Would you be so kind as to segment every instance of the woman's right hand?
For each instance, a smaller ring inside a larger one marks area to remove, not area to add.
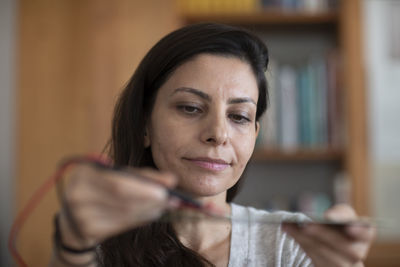
[[[164,186],[171,188],[176,185],[176,179],[173,175],[149,169],[135,169],[135,174],[122,172],[100,169],[86,164],[82,164],[75,168],[72,173],[65,189],[65,201],[71,216],[81,236],[79,237],[67,217],[65,209],[62,209],[60,213],[60,229],[64,244],[78,249],[92,246],[110,237],[131,229],[142,225],[160,217],[165,210],[169,206],[168,193]],[[142,179],[134,179],[136,174],[147,177],[159,183],[148,182]]]

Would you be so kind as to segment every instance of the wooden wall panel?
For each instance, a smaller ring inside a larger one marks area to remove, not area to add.
[[[369,176],[367,171],[369,167],[369,154],[367,141],[368,137],[367,132],[367,101],[365,81],[364,59],[362,28],[362,0],[354,0],[352,1],[340,1],[341,5],[340,22],[340,36],[343,61],[343,81],[346,86],[346,105],[343,107],[346,111],[348,146],[346,153],[346,163],[351,182],[352,190],[352,204],[359,215],[369,216],[370,212],[369,208],[370,204],[369,197]]]
[[[116,96],[130,76],[145,53],[159,38],[179,26],[173,0],[150,0],[146,1],[132,0],[109,1],[105,0],[58,0],[21,0],[19,6],[18,61],[18,87],[17,98],[18,114],[16,203],[19,211],[25,204],[35,189],[53,172],[58,161],[64,156],[101,151],[109,136],[111,115]],[[26,223],[18,239],[18,248],[30,266],[45,266],[48,260],[51,244],[50,240],[52,229],[52,214],[59,208],[53,190],[43,201]]]

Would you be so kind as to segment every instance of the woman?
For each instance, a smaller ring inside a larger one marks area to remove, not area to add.
[[[252,154],[259,129],[259,120],[267,106],[267,88],[264,74],[268,64],[268,52],[262,41],[246,31],[228,26],[216,24],[197,24],[180,29],[166,36],[153,47],[142,61],[120,97],[115,110],[109,154],[116,165],[135,167],[135,171],[131,174],[95,168],[85,164],[76,169],[65,192],[65,207],[60,211],[58,232],[65,247],[55,246],[52,266],[291,266],[352,266],[361,265],[373,237],[373,228],[347,228],[342,231],[319,225],[310,225],[300,228],[288,225],[251,224],[251,218],[272,218],[280,220],[288,218],[307,219],[302,215],[282,212],[271,214],[230,203],[235,195],[242,174]],[[158,219],[168,209],[175,209],[179,200],[169,197],[166,188],[174,188],[189,193],[202,203],[211,203],[225,213],[237,217],[249,217],[248,223],[233,220],[217,223],[202,216],[195,220],[176,220],[169,223]],[[349,207],[341,206],[329,210],[328,217],[336,220],[357,218]],[[138,174],[157,181],[160,185],[136,179]],[[66,250],[65,246],[78,251]]]

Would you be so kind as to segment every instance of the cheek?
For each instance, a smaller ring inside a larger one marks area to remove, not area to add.
[[[176,141],[174,137],[175,136],[174,129],[173,129],[169,127],[165,127],[165,125],[159,125],[158,127],[154,128],[152,137],[151,138],[151,146],[153,150],[154,154],[161,153],[173,153],[172,149],[173,150],[175,146]]]
[[[255,142],[256,137],[254,133],[248,133],[247,135],[238,137],[235,142],[234,144],[238,161],[239,167],[244,168],[248,162],[254,150]]]
[[[185,145],[187,142],[188,134],[182,134],[181,127],[172,121],[166,119],[164,120],[159,120],[157,124],[152,126],[151,133],[151,148],[154,161],[158,169],[163,170],[170,170],[174,165],[174,158],[182,154],[182,150],[185,149]]]

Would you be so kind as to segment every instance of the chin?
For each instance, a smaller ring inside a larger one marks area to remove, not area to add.
[[[180,189],[190,194],[194,197],[211,197],[219,195],[226,192],[229,187],[217,186],[203,186],[205,185],[198,187],[195,188],[191,187],[184,187]]]
[[[218,195],[227,191],[231,187],[236,183],[226,177],[222,177],[205,175],[200,175],[198,176],[192,176],[191,179],[180,179],[181,182],[179,186],[179,189],[192,195],[196,197],[209,197]]]

